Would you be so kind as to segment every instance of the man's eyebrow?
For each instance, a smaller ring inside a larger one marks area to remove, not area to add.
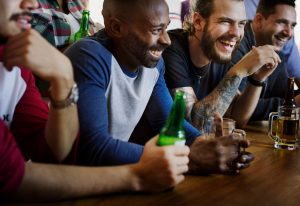
[[[247,22],[247,19],[238,20],[238,21],[235,20],[231,18],[225,17],[220,17],[219,16],[218,21],[222,21],[235,22]]]
[[[296,22],[290,22],[289,20],[282,18],[281,19],[277,19],[276,22],[289,24],[290,23],[294,26],[298,25],[297,24]]]
[[[163,23],[161,23],[157,25],[151,24],[150,22],[151,27],[155,28],[158,27],[163,27],[168,26],[171,22],[171,20],[169,20],[169,22],[167,24]]]

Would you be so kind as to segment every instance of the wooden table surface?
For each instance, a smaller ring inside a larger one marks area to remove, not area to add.
[[[177,186],[174,190],[157,194],[123,194],[105,195],[96,197],[51,203],[46,205],[75,206],[103,205],[108,206],[133,206],[137,205],[150,206],[161,206],[170,205],[174,206],[207,205],[220,205],[225,206],[230,205],[242,205],[244,206],[253,205],[257,206],[264,205],[300,205],[300,151],[290,151],[274,149],[273,142],[267,137],[267,125],[258,124],[246,127],[247,137],[251,142],[251,147],[247,150],[255,154],[255,159],[251,167],[243,171],[238,175],[231,176],[223,175],[197,176],[187,176],[185,181]]]

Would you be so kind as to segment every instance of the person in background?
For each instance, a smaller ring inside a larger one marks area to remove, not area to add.
[[[241,81],[245,76],[251,75],[253,78],[264,79],[271,74],[280,60],[273,47],[269,46],[259,47],[250,52],[227,72],[227,65],[224,63],[230,63],[232,55],[239,45],[244,35],[244,28],[247,21],[246,17],[244,4],[242,0],[226,0],[222,1],[212,0],[196,0],[190,21],[186,21],[186,29],[173,30],[169,31],[172,45],[164,51],[163,55],[166,65],[166,71],[165,75],[167,86],[173,92],[178,89],[185,91],[187,95],[187,118],[195,125],[200,125],[198,116],[212,116],[217,112],[224,116],[227,110],[227,116],[236,120],[238,127],[243,127],[247,123],[253,112],[258,101],[262,88],[249,85],[244,93],[237,91]],[[260,70],[264,65],[269,65],[266,69]]]
[[[271,1],[265,0],[260,0],[256,14],[253,20],[248,23],[245,28],[245,36],[238,50],[234,53],[231,64],[233,65],[241,59],[247,52],[251,51],[253,47],[258,47],[264,45],[272,45],[277,48],[280,52],[284,47],[294,35],[294,28],[296,24],[296,19],[295,0],[275,0]],[[264,81],[254,81],[248,78],[244,79],[240,87],[241,91],[247,84],[253,84],[257,87],[261,87],[263,91],[260,97],[259,101],[253,114],[250,120],[264,120],[268,119],[269,113],[277,110],[278,106],[281,105],[286,94],[287,90],[286,85],[288,76],[288,72],[286,69],[288,67],[284,57],[282,62],[277,67],[275,71]],[[297,105],[300,105],[300,94],[296,98]],[[279,52],[281,56],[283,55]]]
[[[72,66],[68,58],[51,45],[37,32],[31,28],[30,21],[32,17],[29,10],[38,7],[36,0],[0,0],[1,11],[0,16],[0,106],[0,200],[25,201],[42,201],[55,200],[124,191],[139,191],[158,192],[173,187],[184,179],[183,175],[188,169],[188,160],[189,148],[185,146],[174,146],[160,147],[156,146],[157,138],[152,139],[146,144],[138,163],[115,167],[85,167],[50,164],[51,163],[63,163],[75,164],[74,159],[68,159],[70,155],[76,153],[76,138],[78,131],[78,120],[76,103],[78,98],[77,88],[73,78]],[[44,104],[36,87],[32,73],[37,75],[49,81],[51,86],[50,101],[50,109]]]
[[[88,2],[87,0],[81,1],[83,0],[38,0],[39,7],[33,11],[32,22],[32,27],[36,30],[49,42],[54,46],[63,51],[63,50],[71,44],[70,40],[71,36],[75,34],[79,29],[82,16],[82,12],[86,7]],[[36,84],[42,94],[43,97],[48,97],[49,82],[42,80],[38,77],[36,77]],[[90,19],[90,33],[92,34],[101,28],[96,28],[95,24]]]
[[[299,69],[300,61],[300,57],[298,48],[296,44],[294,36],[292,36],[292,37],[284,46],[281,51],[284,56],[284,60],[286,61],[286,68],[289,76],[297,78],[295,80],[299,88],[300,86],[300,79],[299,81],[300,75],[300,67]],[[247,18],[250,20],[253,20],[256,14],[256,11],[260,0],[244,0],[245,5],[246,9]]]
[[[81,20],[82,16],[82,12],[86,5],[87,1],[82,2],[81,0],[38,0],[39,4],[39,7],[33,11],[32,27],[40,33],[44,38],[48,40],[51,44],[59,49],[63,49],[69,45],[70,36],[79,30]],[[97,31],[92,21],[90,21],[90,33],[92,34]],[[82,4],[85,3],[85,6]]]
[[[166,30],[170,20],[168,6],[164,0],[104,0],[102,13],[104,17],[105,29],[101,30],[92,37],[84,39],[72,45],[64,52],[70,59],[73,65],[75,73],[75,78],[79,86],[80,95],[79,102],[79,113],[81,137],[79,145],[79,158],[80,164],[91,165],[115,165],[138,162],[144,149],[143,144],[153,135],[157,135],[164,125],[171,109],[172,99],[164,81],[164,64],[161,54],[171,43]],[[238,154],[239,146],[248,147],[247,141],[235,136],[225,136],[209,141],[199,137],[201,133],[185,121],[184,126],[188,144],[191,149],[189,171],[195,173],[235,173],[248,166],[252,158],[250,154]],[[141,125],[141,133],[137,138],[140,144],[131,140],[134,129]],[[148,124],[140,125],[143,119]],[[125,15],[123,11],[127,11]]]

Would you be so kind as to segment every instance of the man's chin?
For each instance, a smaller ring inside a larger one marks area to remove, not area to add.
[[[212,58],[214,62],[222,64],[227,64],[231,62],[232,56],[230,55],[231,56],[227,55],[214,55],[214,57]]]
[[[150,68],[155,68],[157,66],[158,62],[159,61],[150,61],[152,62],[148,61],[150,62],[146,62],[142,65],[145,67]]]

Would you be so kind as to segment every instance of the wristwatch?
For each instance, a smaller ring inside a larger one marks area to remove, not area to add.
[[[250,76],[249,75],[247,79],[249,83],[255,86],[260,87],[264,87],[266,83],[265,81],[261,81],[257,80]]]
[[[76,104],[79,98],[79,94],[77,84],[75,83],[72,87],[66,99],[65,100],[57,101],[53,100],[51,96],[51,94],[49,94],[50,102],[52,107],[56,109],[62,109]]]

